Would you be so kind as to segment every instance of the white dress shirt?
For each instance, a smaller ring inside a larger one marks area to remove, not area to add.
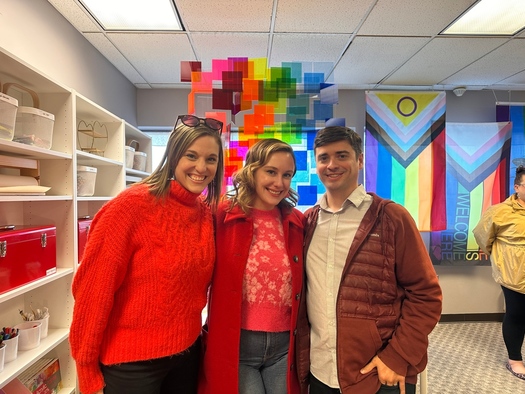
[[[306,258],[307,288],[306,292],[308,317],[311,324],[311,348],[310,352],[311,364],[310,369],[312,374],[323,383],[333,388],[339,388],[337,369],[336,344],[336,302],[342,275],[349,249],[358,228],[365,214],[371,205],[372,197],[366,193],[363,186],[359,185],[345,201],[342,207],[333,213],[327,205],[326,194],[319,200],[320,210],[317,224]]]

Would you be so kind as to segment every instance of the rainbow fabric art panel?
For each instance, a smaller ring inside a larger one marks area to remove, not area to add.
[[[525,105],[496,105],[496,118],[497,122],[508,121],[512,122],[512,139],[510,157],[508,195],[515,193],[513,183],[514,181],[516,168],[521,165],[525,165]]]
[[[446,152],[447,228],[443,231],[432,232],[430,238],[430,256],[435,265],[486,265],[490,264],[488,257],[481,253],[472,233],[482,214],[489,206],[503,201],[506,197],[512,130],[512,124],[508,122],[498,122],[494,123],[446,123]]]
[[[367,191],[374,192],[382,197],[391,199],[405,206],[414,218],[420,231],[434,231],[446,228],[445,177],[445,121],[446,99],[445,92],[366,92],[366,124],[364,149],[365,157],[365,187]]]
[[[297,191],[300,197],[298,208],[303,210],[315,204],[325,190],[315,171],[315,162],[313,154],[313,140],[317,131],[328,123],[344,125],[344,119],[333,118],[334,104],[338,103],[338,87],[326,80],[334,64],[319,62],[283,62],[281,67],[268,67],[266,58],[253,59],[238,57],[225,59],[213,59],[211,71],[203,71],[200,62],[181,62],[181,81],[191,81],[191,91],[188,98],[188,113],[200,116],[213,117],[223,121],[226,126],[223,133],[225,145],[225,190],[231,187],[233,173],[241,168],[247,151],[258,139],[277,138],[288,143],[294,148],[297,164],[297,171],[292,181],[292,188]]]

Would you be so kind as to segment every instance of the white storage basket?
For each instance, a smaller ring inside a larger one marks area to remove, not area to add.
[[[9,140],[9,141],[13,140],[16,116],[18,105],[18,100],[6,94],[0,93],[0,139]]]
[[[134,152],[133,170],[134,169],[140,171],[145,171],[146,169],[147,157],[147,153],[143,152]]]
[[[97,172],[97,168],[93,167],[85,166],[77,166],[77,195],[81,197],[89,197],[94,195],[96,178]]]
[[[134,156],[135,150],[133,147],[129,146],[125,146],[125,164],[126,168],[133,168],[134,160]]]

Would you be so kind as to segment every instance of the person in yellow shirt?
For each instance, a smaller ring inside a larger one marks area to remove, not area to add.
[[[520,379],[525,380],[525,370],[521,350],[525,335],[525,166],[519,166],[516,170],[514,185],[515,192],[504,201],[489,208],[484,212],[479,222],[473,231],[476,241],[483,252],[490,256],[494,281],[501,285],[505,301],[505,314],[502,327],[503,338],[506,346],[509,358],[505,366],[512,374]]]

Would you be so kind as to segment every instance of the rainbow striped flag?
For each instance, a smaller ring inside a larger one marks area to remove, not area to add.
[[[431,258],[435,264],[446,265],[489,265],[489,257],[481,253],[472,233],[473,229],[479,221],[482,213],[490,206],[505,200],[507,193],[509,164],[512,130],[512,122],[498,122],[494,123],[446,123],[446,151],[447,155],[446,172],[447,224],[446,230],[431,233],[430,242],[430,252]]]
[[[382,197],[391,199],[405,206],[414,218],[420,231],[436,231],[446,229],[445,171],[445,121],[446,97],[445,92],[366,92],[366,124],[364,149],[365,157],[365,166],[364,177],[366,190],[376,193]]]
[[[510,157],[509,176],[508,195],[514,193],[514,187],[513,182],[515,175],[516,168],[521,165],[525,165],[525,105],[497,105],[496,107],[496,120],[499,122],[508,121],[512,122],[512,139]]]

